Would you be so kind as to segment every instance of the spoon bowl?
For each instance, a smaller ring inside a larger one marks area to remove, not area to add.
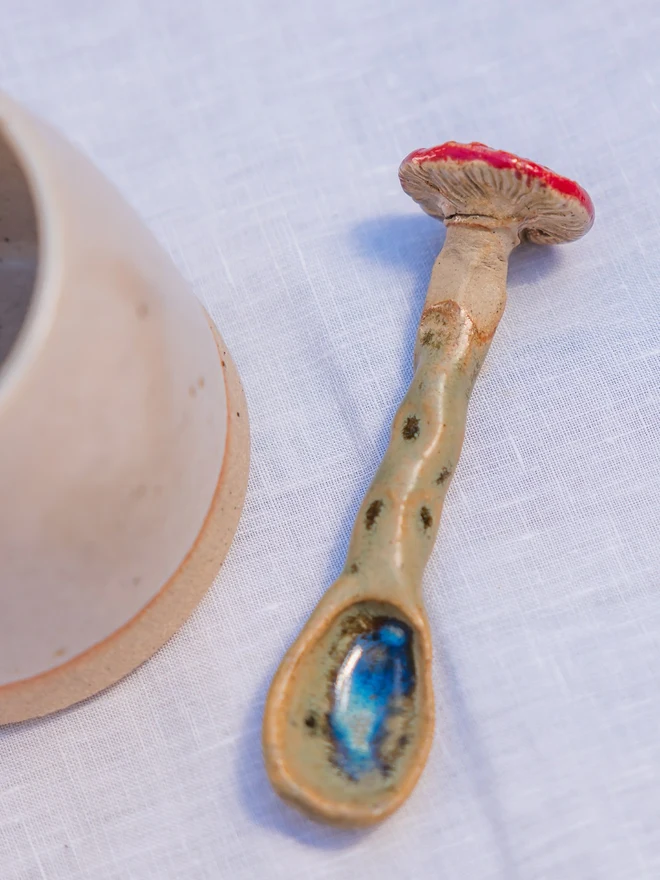
[[[324,598],[285,657],[272,684],[266,708],[263,741],[269,777],[281,797],[312,816],[337,825],[366,826],[381,820],[395,810],[414,787],[428,756],[434,725],[434,704],[431,677],[431,640],[424,608],[400,588],[371,590],[367,584],[361,589],[356,575],[343,574]]]

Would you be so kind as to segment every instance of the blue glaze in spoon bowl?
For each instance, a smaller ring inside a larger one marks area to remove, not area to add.
[[[391,772],[391,765],[383,754],[383,746],[388,737],[389,724],[394,716],[405,712],[405,701],[409,699],[415,684],[415,673],[412,646],[412,631],[408,625],[392,617],[373,620],[373,628],[355,638],[338,670],[333,689],[332,707],[328,717],[330,731],[336,745],[336,759],[339,767],[353,780],[358,780],[367,773],[376,770],[386,775]]]
[[[428,755],[434,723],[434,702],[430,677],[431,641],[422,607],[411,594],[378,584],[379,595],[356,597],[354,580],[346,577],[330,599],[321,602],[281,666],[269,692],[264,725],[264,751],[271,779],[282,797],[314,817],[342,825],[367,825],[380,820],[397,808],[414,786]]]

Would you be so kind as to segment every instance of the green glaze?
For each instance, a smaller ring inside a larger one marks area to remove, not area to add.
[[[345,573],[351,573],[391,566],[402,581],[415,588],[419,587],[424,569],[436,537],[446,493],[458,462],[463,441],[467,407],[472,389],[488,348],[488,342],[480,338],[469,315],[453,301],[447,300],[425,308],[419,327],[416,350],[416,371],[409,389],[394,419],[387,451],[361,506],[354,528],[346,560]]]

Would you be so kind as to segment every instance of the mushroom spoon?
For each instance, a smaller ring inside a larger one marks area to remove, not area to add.
[[[444,499],[461,451],[469,396],[505,306],[507,265],[510,252],[523,238],[542,245],[573,241],[589,231],[595,215],[590,197],[579,185],[533,162],[478,144],[449,143],[411,153],[398,169],[402,187],[426,212],[444,221],[447,238],[434,266],[416,340],[414,378],[393,423],[389,446],[358,513],[343,571],[318,604],[301,633],[284,658],[272,682],[265,709],[263,743],[267,772],[277,793],[314,818],[349,826],[369,825],[386,817],[407,798],[422,771],[431,745],[434,722],[430,633],[421,595],[421,578],[436,536]]]

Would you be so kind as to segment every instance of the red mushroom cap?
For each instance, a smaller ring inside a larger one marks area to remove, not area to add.
[[[441,219],[480,217],[516,225],[520,236],[539,243],[556,243],[575,240],[588,231],[594,221],[594,207],[588,193],[574,181],[560,176],[550,169],[510,153],[493,149],[481,143],[460,144],[455,142],[449,142],[435,147],[416,150],[404,159],[398,172],[403,189],[430,214]]]

